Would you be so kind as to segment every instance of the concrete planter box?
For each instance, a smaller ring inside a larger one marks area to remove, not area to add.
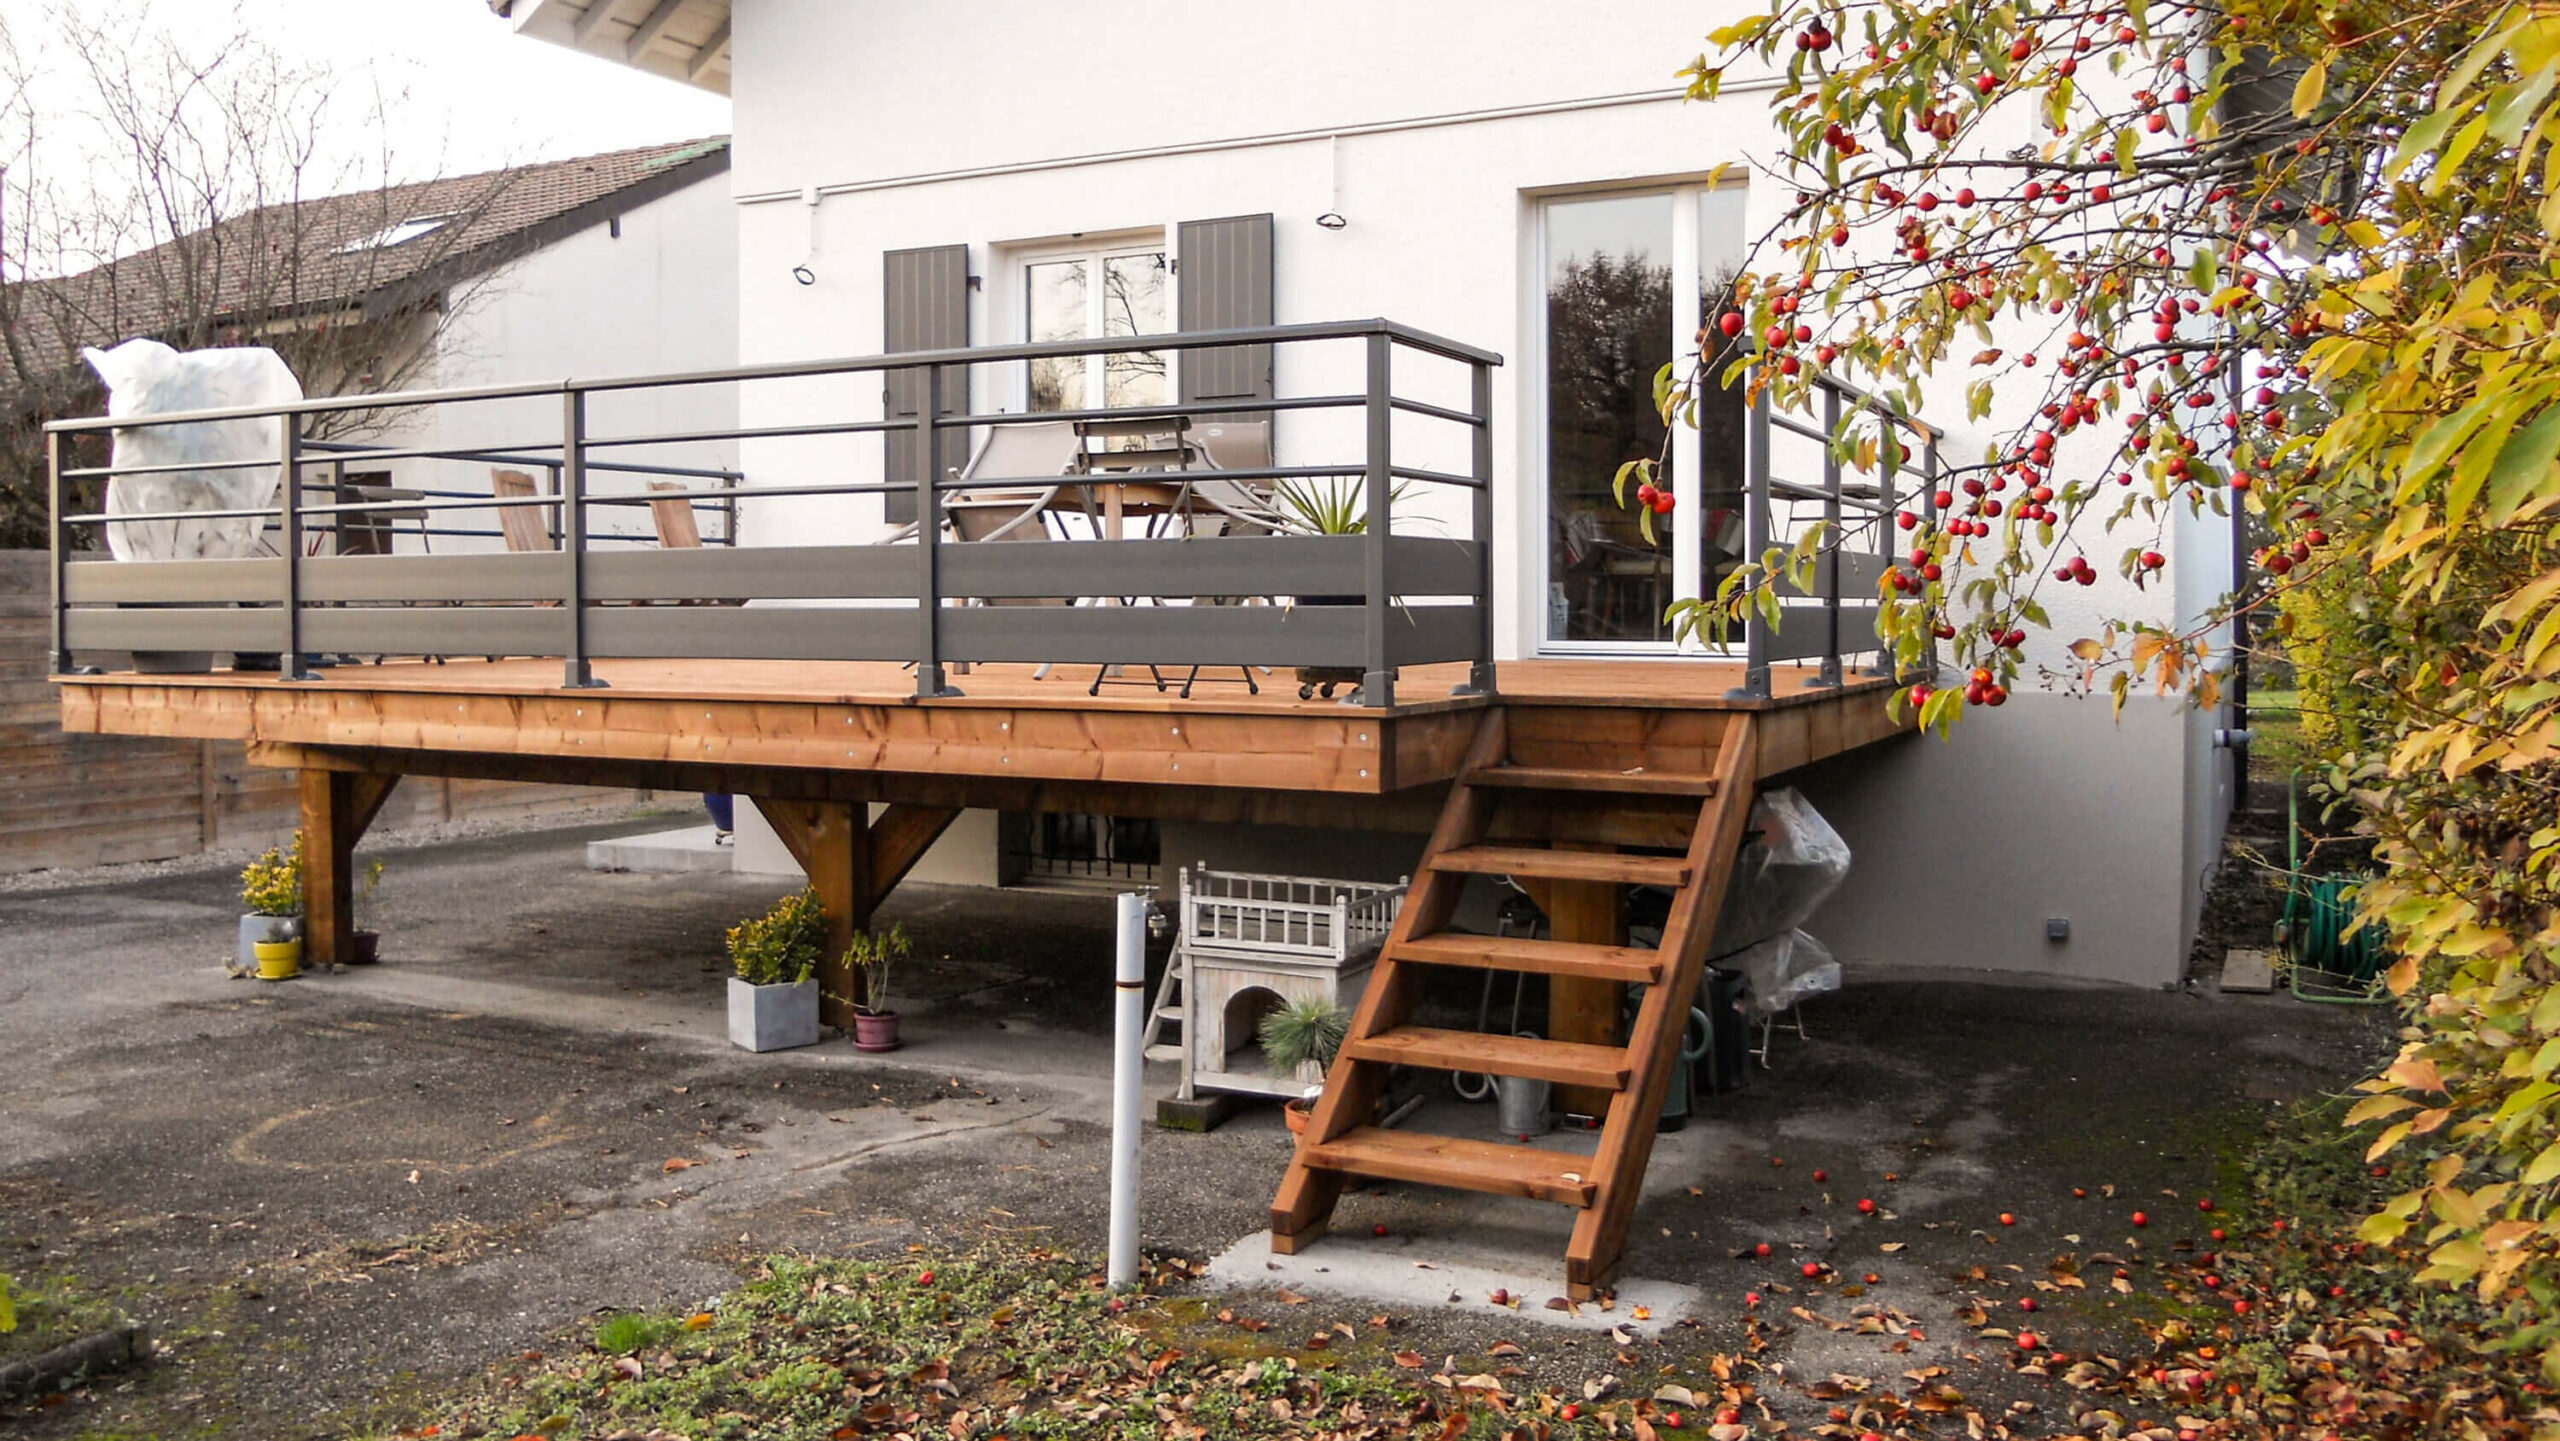
[[[236,964],[243,969],[254,969],[256,962],[253,946],[260,942],[279,942],[297,938],[302,934],[300,917],[245,914],[240,917],[236,951]]]
[[[728,1035],[734,1045],[756,1053],[814,1045],[819,1039],[819,986],[815,976],[796,984],[756,986],[734,976],[728,980]]]

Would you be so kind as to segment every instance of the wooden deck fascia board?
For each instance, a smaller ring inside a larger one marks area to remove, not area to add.
[[[676,789],[717,789],[818,798],[1426,831],[1487,701],[1438,699],[1388,710],[1148,695],[992,696],[928,703],[746,687],[737,695],[673,694],[652,686],[596,691],[497,687],[468,673],[419,677],[371,667],[346,670],[347,682],[281,683],[268,676],[121,676],[59,677],[65,731],[247,742],[261,765],[336,764],[363,771]],[[1880,681],[1833,690],[1794,690],[1746,707],[1699,688],[1632,687],[1601,695],[1586,677],[1500,696],[1524,763],[1691,773],[1707,765],[1735,709],[1760,713],[1762,780],[1911,729],[1886,717]],[[1549,837],[1639,845],[1660,820],[1636,809],[1559,819]]]

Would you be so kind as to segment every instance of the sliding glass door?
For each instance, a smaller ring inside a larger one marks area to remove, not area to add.
[[[1721,308],[1743,251],[1741,189],[1685,187],[1639,193],[1556,198],[1541,210],[1544,524],[1543,649],[1550,652],[1672,651],[1676,641],[1665,613],[1673,601],[1711,587],[1737,553],[1742,438],[1740,392],[1712,392],[1698,408],[1699,427],[1666,427],[1654,400],[1656,376],[1675,359],[1684,374],[1696,360],[1695,335],[1704,316]],[[1663,484],[1676,498],[1672,512],[1654,515],[1653,539],[1646,539],[1633,493],[1622,504],[1613,492],[1617,471],[1629,459],[1659,459]]]

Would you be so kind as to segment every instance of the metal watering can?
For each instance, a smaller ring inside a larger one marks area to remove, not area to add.
[[[1665,1132],[1682,1130],[1690,1116],[1695,1063],[1705,1060],[1712,1051],[1712,1021],[1704,1009],[1692,1007],[1666,1092],[1657,1129]]]

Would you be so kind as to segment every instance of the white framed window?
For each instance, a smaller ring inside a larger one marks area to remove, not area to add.
[[[1168,333],[1175,329],[1169,247],[1160,234],[1091,247],[1026,249],[1013,256],[1020,332],[1025,341],[1104,339]],[[1104,409],[1165,404],[1173,395],[1170,352],[1135,351],[1101,355],[1035,360],[1027,364],[1022,401],[1031,412]]]
[[[1537,299],[1526,348],[1537,357],[1535,487],[1540,652],[1554,654],[1670,653],[1701,646],[1677,643],[1664,613],[1674,600],[1707,593],[1739,556],[1743,459],[1742,403],[1739,391],[1711,394],[1697,407],[1697,424],[1666,428],[1653,401],[1655,377],[1666,362],[1685,374],[1696,363],[1700,325],[1722,306],[1746,247],[1742,186],[1682,185],[1550,196],[1535,207]],[[1663,476],[1676,501],[1672,513],[1654,515],[1654,540],[1646,541],[1633,494],[1622,506],[1613,492],[1617,470],[1627,460],[1668,455]]]

